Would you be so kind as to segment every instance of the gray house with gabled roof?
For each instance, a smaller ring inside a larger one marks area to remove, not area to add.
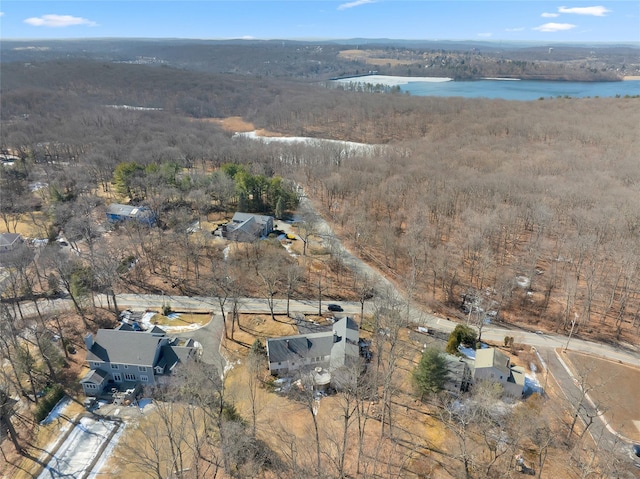
[[[486,348],[477,350],[474,365],[474,378],[475,382],[486,380],[499,383],[503,386],[504,392],[507,396],[521,397],[523,392],[525,380],[525,372],[523,367],[512,365],[509,357],[496,348]]]
[[[230,223],[222,226],[222,236],[227,239],[240,242],[252,242],[269,235],[274,229],[272,216],[258,215],[249,213],[237,212],[234,215]]]
[[[86,396],[99,396],[107,389],[113,388],[119,389],[135,385],[152,386],[156,384],[158,376],[169,374],[178,363],[186,361],[194,356],[196,350],[194,341],[190,339],[172,338],[166,335],[165,331],[156,326],[146,331],[136,330],[124,323],[117,329],[99,329],[95,337],[90,332],[85,338],[87,353],[86,357],[90,370],[80,382]]]
[[[359,327],[352,318],[345,317],[335,322],[330,330],[307,334],[268,339],[266,346],[269,364],[269,369],[272,375],[286,375],[301,369],[307,368],[312,369],[319,368],[328,369],[329,372],[356,361],[359,356]]]
[[[10,252],[15,250],[18,246],[22,244],[23,242],[21,235],[16,233],[0,233],[0,253]]]

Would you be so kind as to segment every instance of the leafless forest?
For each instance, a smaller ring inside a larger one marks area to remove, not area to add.
[[[300,182],[355,249],[399,279],[417,300],[431,303],[434,310],[456,306],[463,294],[489,289],[492,305],[505,321],[540,323],[560,332],[577,317],[577,332],[617,341],[633,341],[640,328],[637,247],[640,168],[637,161],[639,116],[636,99],[561,99],[527,102],[403,97],[396,95],[355,94],[263,80],[207,75],[139,65],[72,63],[3,66],[3,126],[2,149],[18,153],[28,175],[44,174],[63,189],[93,190],[95,178],[108,189],[117,164],[129,161],[145,164],[174,160],[184,166],[207,168],[229,162],[247,163],[253,172],[282,175]],[[277,133],[356,141],[383,145],[374,154],[345,156],[345,152],[243,143],[208,121],[189,121],[190,114],[197,117],[241,116],[257,126]],[[160,111],[120,111],[105,105],[134,105],[164,109]],[[530,285],[520,288],[514,278],[529,277]],[[11,213],[10,197],[4,196],[4,209]],[[210,192],[215,202],[229,201]],[[80,166],[67,172],[67,162]],[[29,161],[40,167],[30,170]]]
[[[531,103],[449,99],[368,98],[361,95],[332,107],[313,104],[313,98],[282,116],[270,109],[255,123],[280,131],[374,142],[394,136],[405,137],[368,157],[343,158],[336,152],[314,162],[300,160],[296,178],[311,189],[312,195],[358,251],[368,254],[402,282],[422,300],[455,306],[467,291],[488,289],[506,321],[541,322],[560,332],[576,317],[579,331],[605,339],[635,341],[640,327],[638,292],[637,236],[640,169],[635,153],[639,142],[637,100],[601,99],[539,101]],[[517,286],[515,277],[529,277],[532,283],[524,289]]]
[[[361,299],[368,288],[329,250],[294,261],[278,243],[262,242],[234,251],[226,262],[221,246],[190,230],[194,222],[227,217],[244,203],[293,216],[295,200],[278,207],[275,194],[303,190],[347,247],[393,281],[410,300],[449,318],[464,318],[463,298],[473,298],[484,311],[495,310],[495,321],[619,344],[637,344],[640,333],[640,130],[640,98],[547,99],[533,102],[417,97],[337,91],[307,83],[343,71],[351,64],[343,58],[320,72],[309,71],[309,55],[338,54],[329,48],[277,51],[278,59],[295,58],[299,73],[256,74],[244,65],[213,72],[205,60],[182,70],[162,62],[96,61],[79,57],[2,63],[0,205],[0,230],[14,232],[29,226],[31,238],[49,238],[49,245],[12,257],[1,309],[0,353],[10,361],[0,378],[0,392],[13,391],[32,411],[39,407],[39,390],[59,382],[69,394],[77,394],[79,363],[69,356],[67,343],[82,345],[82,332],[114,323],[114,312],[99,309],[94,295],[138,292],[217,296],[227,301],[242,296]],[[536,397],[506,412],[493,409],[498,392],[478,387],[471,401],[475,406],[461,413],[453,402],[419,401],[409,380],[421,347],[397,320],[403,306],[389,301],[377,306],[393,338],[376,337],[377,364],[365,380],[344,378],[352,387],[327,400],[332,416],[315,416],[312,396],[302,394],[290,402],[267,392],[251,362],[226,384],[220,383],[216,370],[198,363],[186,369],[177,388],[160,391],[158,421],[146,435],[148,457],[138,456],[139,465],[151,477],[166,477],[193,465],[192,477],[460,477],[514,477],[513,454],[526,449],[540,476],[549,454],[549,470],[563,477],[633,477],[618,450],[596,455],[600,444],[587,442],[585,428],[575,430],[578,406],[554,397],[553,406]],[[131,224],[111,230],[104,227],[105,206],[115,200],[146,205],[161,218],[160,227],[151,229]],[[267,144],[237,136],[222,120],[230,118],[270,135],[291,135],[365,143],[374,147],[348,150],[337,144]],[[75,323],[61,324],[58,317],[37,310],[37,299],[65,292],[73,302]],[[17,447],[32,440],[33,420],[27,415],[12,418],[6,414],[9,394],[0,394],[0,420],[19,429],[9,434]],[[305,248],[313,235],[313,218],[302,218],[299,232]],[[299,430],[265,419],[278,415],[300,417]],[[30,328],[35,347],[25,349],[20,333]],[[157,458],[170,448],[183,465]],[[22,307],[36,307],[37,317],[32,322]],[[224,326],[233,339],[237,317]],[[52,344],[51,329],[58,334],[63,350]],[[260,401],[275,409],[261,414]],[[55,244],[62,233],[70,245]]]

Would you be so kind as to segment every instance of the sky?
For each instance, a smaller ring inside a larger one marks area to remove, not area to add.
[[[226,39],[294,39],[305,40],[367,38],[378,38],[420,40],[463,40],[557,42],[640,42],[640,0],[609,1],[531,0],[490,1],[484,0],[321,0],[252,0],[92,0],[60,1],[3,0],[0,4],[0,39],[155,38]]]

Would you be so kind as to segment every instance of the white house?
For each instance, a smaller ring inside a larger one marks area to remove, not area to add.
[[[476,352],[474,371],[474,382],[485,380],[500,383],[503,387],[505,394],[515,397],[521,397],[523,392],[525,379],[524,368],[512,365],[510,361],[510,358],[496,348],[477,349]]]

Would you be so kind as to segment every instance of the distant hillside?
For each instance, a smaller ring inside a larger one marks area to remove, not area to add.
[[[516,76],[520,78],[592,81],[609,81],[640,74],[640,47],[632,45],[542,45],[490,42],[455,41],[438,42],[371,39],[307,42],[285,40],[231,40],[227,41],[164,39],[100,39],[96,40],[31,41],[3,41],[0,50],[3,63],[79,59],[166,66],[212,73],[229,73],[247,76],[285,78],[307,81],[323,80],[330,77],[360,74],[375,68],[381,74],[412,76],[447,76],[459,79],[473,79],[491,76]]]

